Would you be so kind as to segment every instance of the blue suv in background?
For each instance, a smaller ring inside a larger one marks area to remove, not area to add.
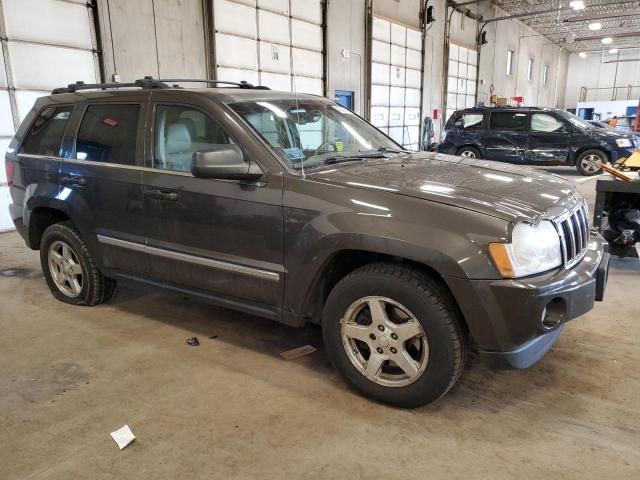
[[[583,175],[589,176],[601,173],[602,169],[598,167],[598,163],[612,163],[621,158],[631,155],[636,148],[640,148],[640,137],[622,131],[598,129],[587,122],[568,112],[559,109],[499,107],[483,107],[456,111],[447,121],[438,150],[440,152],[474,158],[482,158],[510,163],[540,165],[575,165],[578,171]]]

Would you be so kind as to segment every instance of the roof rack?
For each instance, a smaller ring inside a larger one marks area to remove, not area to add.
[[[158,79],[157,82],[172,83],[204,83],[216,85],[220,84],[225,85],[230,85],[235,86],[241,88],[251,89],[270,90],[270,88],[265,86],[259,85],[254,85],[245,81],[235,82],[219,80],[201,79],[192,79],[185,78],[181,79]]]
[[[150,76],[146,76],[142,79],[138,79],[131,83],[108,83],[88,84],[82,81],[78,81],[65,87],[57,88],[52,90],[51,94],[74,93],[81,90],[100,90],[124,88],[140,88],[144,89],[159,88],[181,88],[177,85],[170,85],[167,83],[177,83],[188,82],[193,83],[222,84],[235,86],[239,88],[268,90],[270,88],[263,86],[255,86],[245,81],[237,82],[233,82],[217,80],[197,79],[155,79]]]

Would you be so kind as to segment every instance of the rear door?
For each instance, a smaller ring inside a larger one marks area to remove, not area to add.
[[[495,111],[491,112],[489,122],[489,128],[484,133],[483,138],[484,150],[487,159],[515,163],[523,163],[525,160],[525,153],[528,146],[528,135],[530,116],[529,112],[513,110],[507,110],[503,111]]]
[[[538,112],[531,115],[529,142],[529,148],[527,152],[527,161],[534,163],[565,163],[569,153],[571,136],[570,131],[570,127],[563,121],[548,113]]]
[[[62,188],[60,195],[68,206],[70,215],[102,268],[122,272],[149,274],[148,260],[140,245],[144,245],[145,238],[141,184],[144,159],[144,122],[149,93],[142,91],[118,95],[118,101],[88,101],[82,105],[74,120],[76,134],[70,138],[62,165],[60,178]]]

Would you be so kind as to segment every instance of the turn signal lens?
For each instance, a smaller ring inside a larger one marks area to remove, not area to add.
[[[499,271],[503,277],[511,278],[515,277],[513,268],[507,249],[508,244],[500,243],[490,243],[489,248],[491,256]]]

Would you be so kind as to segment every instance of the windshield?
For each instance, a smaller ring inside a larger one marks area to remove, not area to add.
[[[595,126],[573,114],[563,110],[557,110],[556,112],[563,118],[568,121],[573,125],[579,128],[588,129],[592,129],[596,128]]]
[[[329,163],[333,160],[372,155],[384,156],[383,152],[399,152],[403,148],[346,108],[325,100],[301,98],[297,99],[276,99],[265,101],[245,101],[228,104],[231,108],[243,117],[266,142],[269,143],[286,164],[295,169],[306,168]]]

